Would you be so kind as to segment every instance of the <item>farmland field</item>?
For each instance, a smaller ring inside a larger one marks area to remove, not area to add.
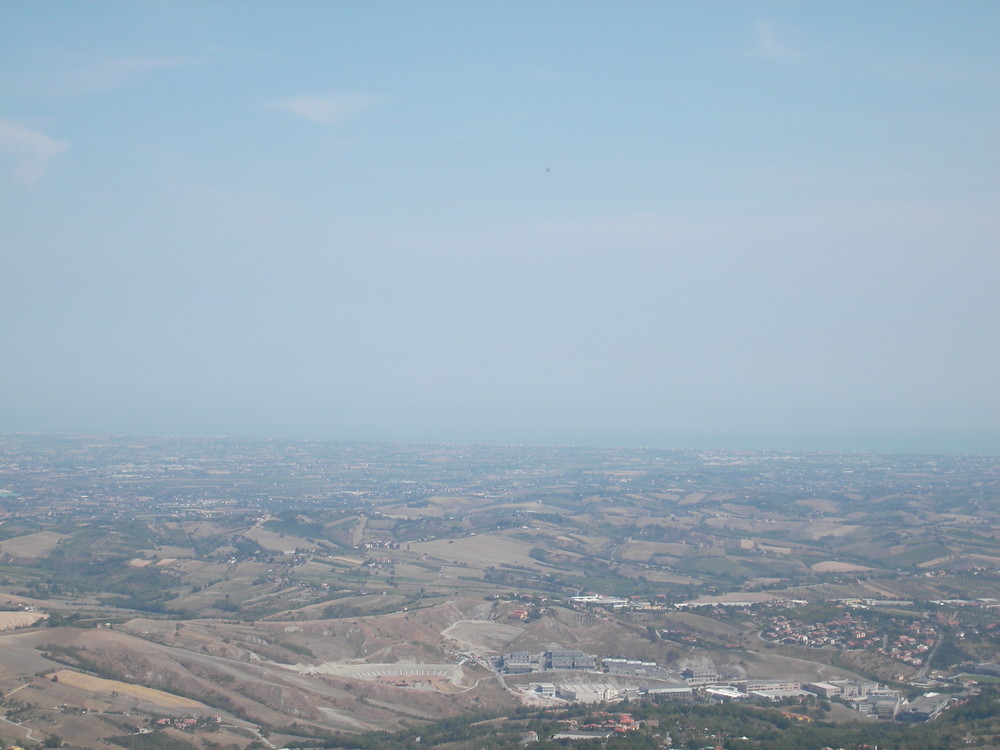
[[[126,695],[145,702],[169,708],[183,708],[195,710],[205,710],[205,706],[198,702],[162,691],[115,680],[111,680],[62,669],[48,675],[49,679],[87,692],[111,694],[115,693]]]

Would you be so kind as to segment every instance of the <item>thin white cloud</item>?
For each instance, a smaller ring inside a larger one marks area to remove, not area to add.
[[[56,96],[85,96],[128,87],[134,85],[143,77],[154,72],[209,64],[213,61],[207,58],[187,57],[131,57],[127,58],[109,58],[86,61],[71,69],[40,74],[33,79],[32,86],[34,93]]]
[[[362,92],[346,91],[335,91],[318,94],[306,94],[269,103],[270,108],[290,113],[316,123],[329,124],[340,122],[384,100],[381,96]]]
[[[0,118],[0,156],[4,157],[3,161],[13,163],[13,181],[24,185],[35,186],[48,172],[50,162],[69,147],[68,143],[50,137]]]
[[[755,23],[753,31],[754,36],[751,53],[754,57],[776,61],[795,61],[805,58],[808,54],[802,33],[796,28],[782,24],[772,20],[765,20]]]

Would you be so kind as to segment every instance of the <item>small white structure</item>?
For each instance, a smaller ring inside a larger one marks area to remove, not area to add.
[[[543,697],[550,698],[556,697],[556,686],[552,683],[530,683],[529,688]]]

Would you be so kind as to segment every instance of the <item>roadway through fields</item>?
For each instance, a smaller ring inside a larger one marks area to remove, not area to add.
[[[382,679],[431,679],[446,680],[457,686],[463,685],[465,673],[462,667],[456,664],[420,664],[416,663],[406,664],[395,663],[381,664],[358,664],[325,663],[317,665],[295,665],[300,674],[309,675],[326,674],[349,679],[375,680]]]
[[[32,741],[39,741],[32,734],[32,729],[21,724],[10,720],[5,717],[0,717],[0,721],[1,720],[16,727],[25,733],[25,739]]]

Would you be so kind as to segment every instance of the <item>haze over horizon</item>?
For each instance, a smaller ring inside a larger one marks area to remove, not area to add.
[[[1000,75],[1000,6],[990,2],[428,3],[62,3],[49,1],[0,5],[0,431],[254,436],[349,440],[686,446],[1000,454]]]

